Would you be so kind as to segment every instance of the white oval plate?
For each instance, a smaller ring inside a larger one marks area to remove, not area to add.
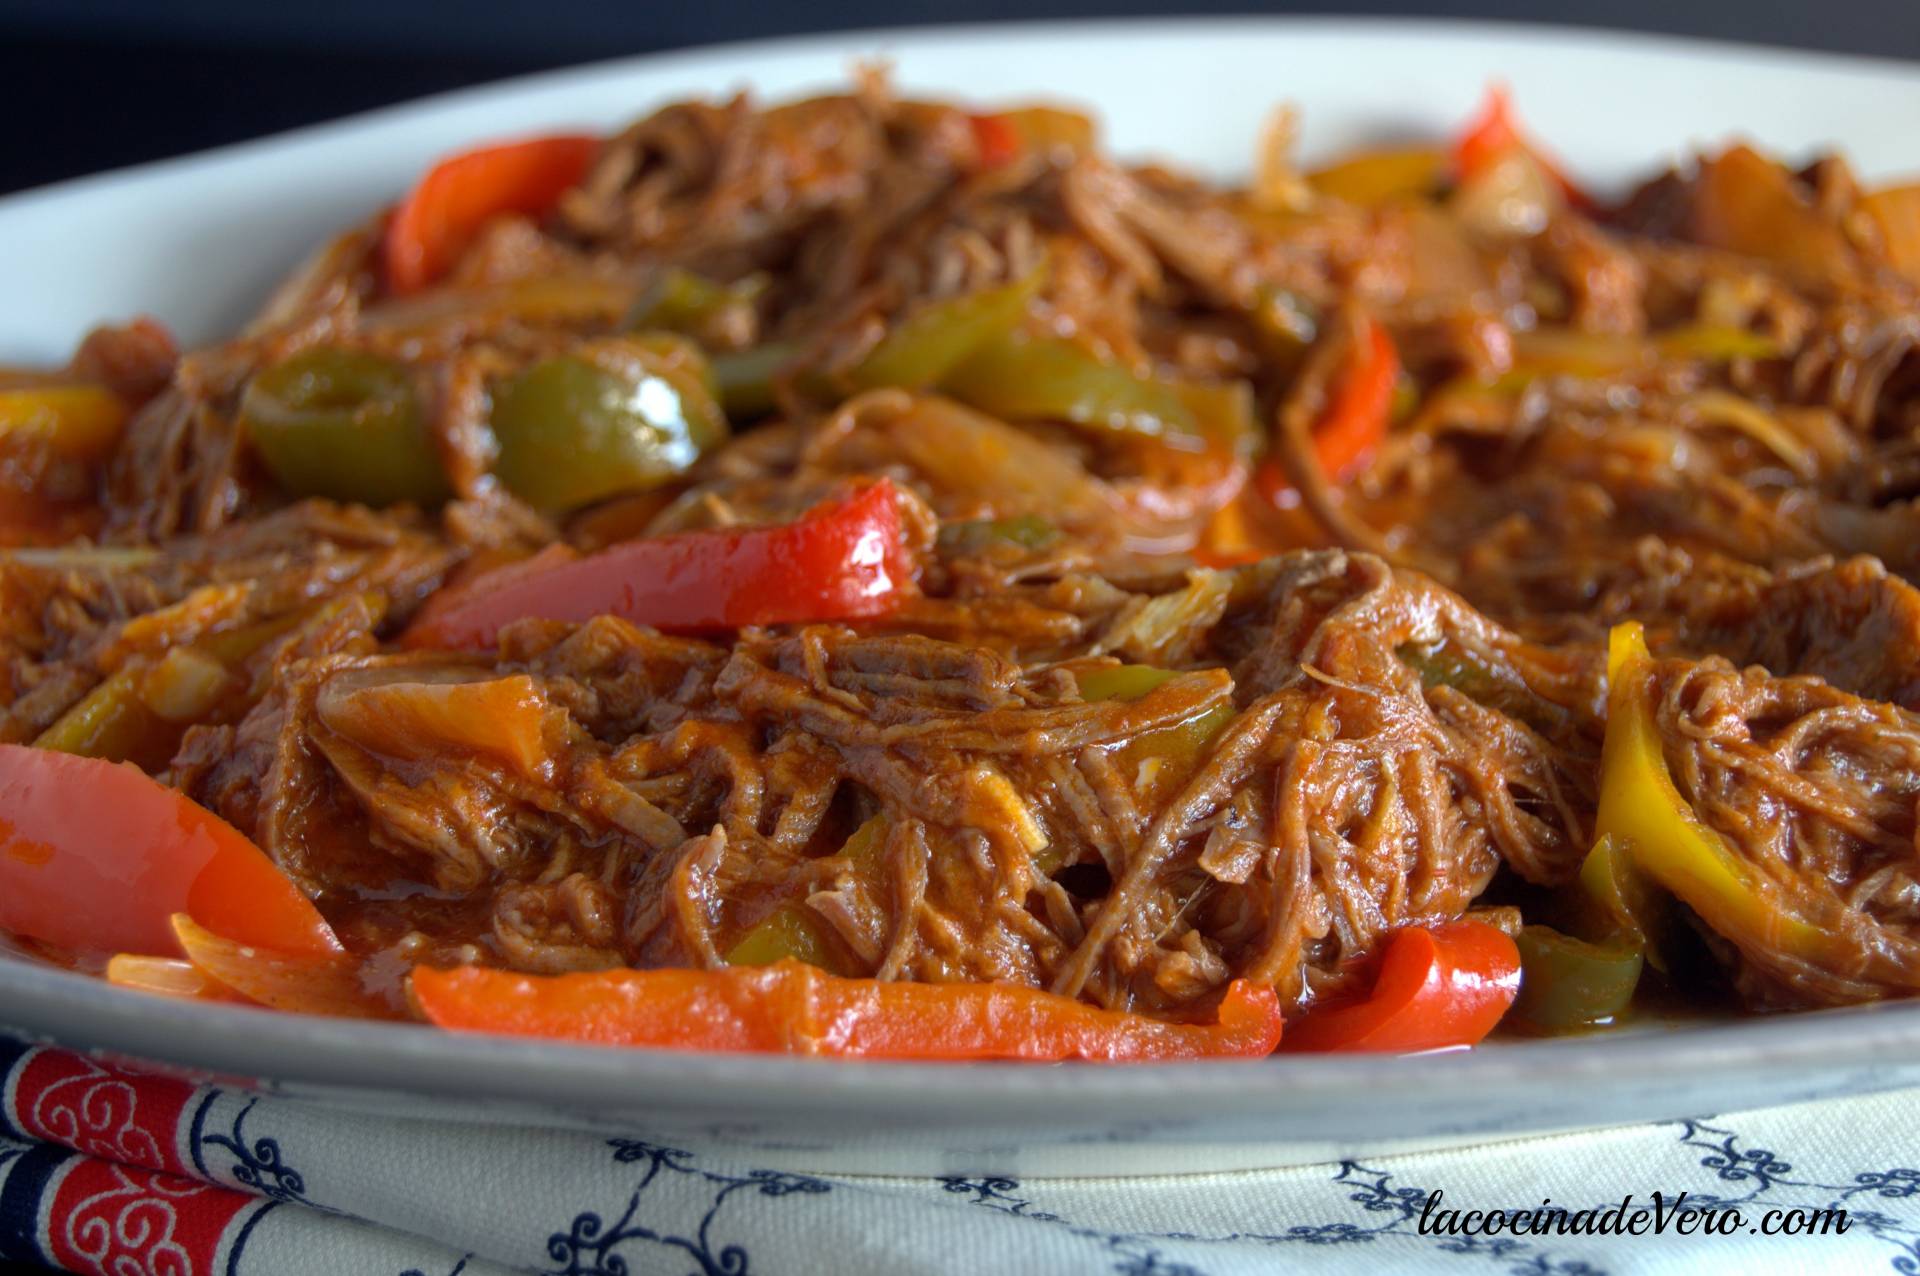
[[[1909,124],[1920,117],[1920,70],[1900,64],[1575,31],[1433,23],[1234,19],[868,33],[695,51],[552,73],[424,101],[274,138],[0,200],[0,361],[56,361],[98,319],[152,312],[193,343],[230,331],[312,244],[391,197],[435,155],[486,138],[564,126],[613,127],[670,98],[750,87],[765,97],[836,87],[854,59],[887,56],[906,90],[977,100],[1052,97],[1091,105],[1122,154],[1155,154],[1222,177],[1244,172],[1265,113],[1282,98],[1305,108],[1309,154],[1413,132],[1434,137],[1465,119],[1489,78],[1509,82],[1528,121],[1588,183],[1617,187],[1694,145],[1744,134],[1788,155],[1839,145],[1873,177],[1920,166]],[[76,1046],[135,1056],[325,1102],[424,1115],[628,1128],[744,1149],[763,1163],[810,1170],[1067,1174],[1218,1170],[1707,1113],[1920,1083],[1920,1003],[1540,1042],[1510,1042],[1440,1057],[1286,1057],[1254,1063],[1103,1068],[860,1064],[572,1047],[164,1001],[0,955],[0,1023]]]

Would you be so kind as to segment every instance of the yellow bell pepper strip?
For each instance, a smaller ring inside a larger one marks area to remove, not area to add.
[[[536,363],[509,380],[494,396],[490,422],[500,449],[492,472],[509,490],[538,509],[564,512],[625,492],[646,490],[674,478],[727,436],[727,422],[708,387],[706,363],[688,342],[675,356],[630,341],[585,354],[555,356]]]
[[[1229,986],[1212,1023],[1171,1022],[1092,1006],[1031,988],[1004,984],[936,984],[839,978],[790,958],[759,968],[615,970],[556,976],[534,976],[470,966],[448,970],[416,966],[409,981],[413,1003],[425,1019],[443,1028],[618,1046],[907,1060],[1149,1061],[1266,1056],[1279,1043],[1283,1022],[1277,994],[1239,980]]]
[[[1521,987],[1507,1018],[1514,1022],[1544,1032],[1568,1031],[1607,1023],[1625,1011],[1632,1000],[1644,963],[1641,947],[1625,939],[1592,944],[1542,925],[1523,926],[1516,940],[1521,962]]]
[[[101,512],[92,503],[97,467],[113,448],[129,415],[128,405],[106,387],[90,384],[33,384],[0,390],[0,545],[43,543],[56,544],[96,532]]]
[[[52,385],[0,390],[0,455],[18,456],[40,450],[57,457],[90,463],[100,461],[112,450],[129,415],[128,404],[105,387],[93,385]]]
[[[1596,832],[1616,852],[1624,846],[1635,867],[1691,908],[1712,929],[1730,939],[1818,960],[1840,948],[1824,931],[1773,903],[1757,874],[1720,835],[1705,824],[1674,785],[1663,754],[1652,705],[1653,663],[1638,621],[1615,625],[1609,636],[1609,695]]]
[[[1007,420],[1054,420],[1099,430],[1158,438],[1182,450],[1202,451],[1209,443],[1191,407],[1174,383],[1138,374],[1121,364],[1105,361],[1070,339],[1016,334],[986,343],[945,378],[941,387],[955,398],[983,412]]]
[[[1915,283],[1920,283],[1920,184],[1879,189],[1862,197],[1862,207],[1879,229],[1882,251],[1889,265]]]
[[[791,524],[703,530],[626,542],[580,558],[561,551],[509,566],[456,588],[454,596],[438,607],[431,601],[399,641],[418,648],[490,649],[503,626],[526,617],[579,622],[606,614],[673,632],[707,632],[753,625],[823,622],[892,612],[912,584],[914,565],[901,539],[900,514],[892,483],[884,478],[844,500],[821,504]]]
[[[733,966],[766,966],[788,957],[841,976],[852,977],[866,973],[829,926],[800,900],[782,902],[742,935],[726,953],[726,961]],[[843,845],[836,856],[852,876],[871,882],[879,880],[889,821],[879,814],[864,822]]]
[[[169,955],[176,950],[170,915],[183,912],[239,941],[278,951],[320,955],[339,952],[338,940],[310,902],[265,854],[219,817],[131,766],[17,745],[0,745],[0,928],[78,953]]]
[[[1823,281],[1851,278],[1855,272],[1855,256],[1840,228],[1821,214],[1796,185],[1793,176],[1779,164],[1743,144],[1702,163],[1695,183],[1689,231],[1699,243],[1775,264],[1800,277]]]
[[[853,383],[860,389],[887,387],[922,390],[935,384],[987,343],[1005,339],[1018,328],[1042,282],[1042,272],[1036,271],[1011,283],[926,304],[896,323],[852,372]]]
[[[480,148],[441,161],[430,170],[396,208],[388,224],[384,241],[384,266],[388,291],[397,295],[414,292],[446,274],[489,219],[508,213],[539,215],[551,210],[565,191],[582,181],[601,145],[598,138],[580,135],[556,135]]]
[[[1336,1051],[1404,1053],[1469,1046],[1480,1042],[1499,1022],[1515,998],[1520,982],[1520,956],[1513,940],[1504,932],[1483,922],[1465,919],[1433,927],[1409,927],[1396,931],[1387,942],[1376,980],[1364,1001],[1310,1010],[1304,1018],[1289,1026],[1286,1050],[1309,1052]]]
[[[399,363],[366,352],[334,348],[314,348],[276,364],[255,376],[242,397],[240,415],[244,433],[272,476],[288,493],[382,506],[407,501],[430,505],[451,496],[451,487],[430,438],[408,371]]]
[[[784,959],[795,960],[844,977],[855,977],[862,973],[845,949],[830,933],[828,927],[802,903],[790,901],[779,905],[744,934],[724,956],[731,966],[763,967]]]
[[[1449,173],[1449,157],[1441,147],[1429,146],[1366,150],[1309,173],[1306,180],[1314,192],[1365,208],[1376,208],[1401,201],[1428,197],[1437,191]]]

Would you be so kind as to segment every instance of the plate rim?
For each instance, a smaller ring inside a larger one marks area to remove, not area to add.
[[[891,1115],[926,1115],[930,1087],[954,1096],[1015,1101],[1018,1112],[1087,1118],[1116,1113],[1116,1102],[1152,1095],[1157,1118],[1206,1115],[1228,1096],[1245,1111],[1277,1114],[1323,1098],[1416,1086],[1436,1100],[1504,1085],[1528,1088],[1550,1074],[1555,1084],[1569,1087],[1631,1071],[1645,1086],[1715,1074],[1728,1078],[1783,1071],[1813,1075],[1841,1065],[1864,1072],[1880,1065],[1920,1065],[1920,1000],[1892,1001],[1671,1027],[1543,1039],[1505,1039],[1474,1049],[1410,1055],[1279,1054],[1261,1059],[1113,1065],[873,1061],[609,1046],[442,1030],[414,1023],[335,1019],[252,1007],[178,1000],[110,985],[95,976],[0,956],[0,1029],[24,1030],[70,1048],[126,1055],[188,1069],[253,1071],[248,1059],[262,1059],[259,1075],[270,1080],[398,1091],[392,1066],[416,1068],[435,1094],[525,1099],[525,1089],[487,1083],[537,1075],[579,1086],[579,1097],[604,1103],[696,1088],[705,1098],[762,1110],[805,1104]],[[100,1030],[83,1043],[64,1039],[59,1027],[79,1013]],[[445,1085],[462,1068],[481,1085]]]
[[[949,1096],[936,1110],[959,1122],[973,1100],[994,1098],[1030,1115],[1110,1120],[1128,1098],[1152,1095],[1156,1115],[1195,1116],[1218,1111],[1222,1097],[1271,1116],[1314,1102],[1415,1085],[1443,1099],[1505,1085],[1537,1084],[1543,1067],[1568,1088],[1634,1069],[1648,1086],[1713,1069],[1730,1076],[1910,1065],[1920,1053],[1920,1000],[1707,1024],[1663,1031],[1509,1043],[1440,1056],[1284,1056],[1242,1065],[1197,1063],[1046,1067],[1027,1064],[884,1063],[587,1046],[181,1002],[112,987],[97,979],[0,953],[0,1022],[83,1050],[130,1053],[151,1060],[218,1072],[255,1059],[262,1077],[383,1090],[407,1089],[393,1071],[404,1068],[421,1089],[445,1094],[446,1070],[467,1070],[459,1094],[513,1098],[512,1079],[532,1073],[584,1082],[598,1100],[693,1091],[762,1111],[800,1106],[927,1117],[930,1087]],[[970,22],[892,27],[725,42],[591,61],[453,89],[227,145],[64,180],[0,197],[0,213],[14,214],[138,183],[189,180],[199,171],[496,99],[560,88],[570,81],[639,76],[705,62],[880,49],[899,51],[952,40],[981,46],[1029,40],[1100,39],[1143,43],[1166,31],[1224,36],[1249,29],[1357,37],[1381,35],[1597,49],[1621,56],[1676,55],[1825,71],[1885,76],[1920,87],[1920,64],[1886,57],[1584,26],[1466,19],[1268,15]],[[72,1030],[76,1017],[87,1020],[83,1040]]]

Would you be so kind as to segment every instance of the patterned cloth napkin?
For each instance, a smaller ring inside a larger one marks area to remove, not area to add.
[[[0,1257],[113,1276],[492,1276],[518,1272],[594,1276],[912,1276],[918,1272],[1115,1273],[1125,1276],[1230,1276],[1278,1271],[1415,1270],[1557,1276],[1697,1270],[1920,1272],[1920,1090],[1846,1099],[1726,1117],[1275,1171],[1117,1179],[875,1178],[794,1175],[644,1138],[353,1114],[153,1076],[0,1036]],[[1651,1209],[1656,1191],[1666,1206],[1660,1234],[1587,1234],[1512,1232],[1544,1200],[1599,1220],[1630,1195],[1622,1220]],[[1794,1236],[1764,1234],[1769,1210],[1845,1209],[1847,1231]],[[1511,1211],[1495,1233],[1435,1230],[1469,1211]]]

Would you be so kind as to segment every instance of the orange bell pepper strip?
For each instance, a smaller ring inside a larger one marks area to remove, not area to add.
[[[76,952],[170,956],[178,951],[169,917],[182,912],[238,942],[279,952],[320,955],[338,953],[342,948],[320,913],[267,856],[222,819],[130,765],[18,745],[0,745],[0,928]]]
[[[435,165],[398,205],[387,226],[384,244],[385,279],[389,293],[401,295],[419,290],[446,274],[489,218],[508,213],[539,215],[551,209],[563,192],[581,182],[599,148],[600,139],[584,135],[554,135],[481,148],[448,158]]]
[[[1411,927],[1396,932],[1387,944],[1376,981],[1366,1000],[1312,1012],[1288,1028],[1287,1049],[1301,1051],[1415,1052],[1472,1045],[1483,1039],[1502,1017],[1518,993],[1521,966],[1517,945],[1505,932],[1479,921],[1462,920],[1436,927]]]
[[[704,530],[626,542],[585,557],[516,564],[458,587],[460,595],[442,606],[429,605],[399,641],[413,648],[491,649],[502,626],[526,617],[578,622],[605,614],[672,632],[706,632],[752,625],[827,621],[884,614],[895,607],[913,579],[910,556],[901,543],[898,507],[892,483],[882,479],[847,499],[818,506],[793,523],[768,527]]]
[[[1357,342],[1333,388],[1327,407],[1313,429],[1314,451],[1322,471],[1338,483],[1350,481],[1363,467],[1385,437],[1392,411],[1395,388],[1402,366],[1390,334],[1380,322],[1368,318],[1361,340]],[[1255,473],[1255,486],[1275,506],[1286,506],[1291,485],[1284,468],[1275,460],[1265,461]]]
[[[1920,183],[1877,190],[1864,196],[1861,202],[1864,210],[1880,230],[1883,252],[1888,264],[1914,282],[1920,283]]]
[[[1230,986],[1212,1023],[1181,1023],[1107,1010],[1038,990],[1006,984],[930,984],[841,978],[789,958],[769,966],[702,969],[613,970],[556,976],[537,976],[476,967],[414,969],[409,986],[414,1005],[427,1020],[444,1028],[622,1046],[916,1060],[1155,1061],[1269,1055],[1280,1039],[1283,1018],[1275,992],[1237,980]]]
[[[1592,200],[1564,174],[1564,170],[1526,138],[1520,129],[1508,89],[1497,83],[1488,87],[1479,112],[1455,141],[1452,153],[1454,177],[1459,181],[1466,181],[1492,167],[1514,149],[1522,149],[1561,191],[1570,204],[1577,208],[1592,207]]]
[[[1014,122],[1003,113],[969,116],[977,150],[979,168],[984,169],[1000,168],[1017,160],[1025,149],[1025,142]]]

